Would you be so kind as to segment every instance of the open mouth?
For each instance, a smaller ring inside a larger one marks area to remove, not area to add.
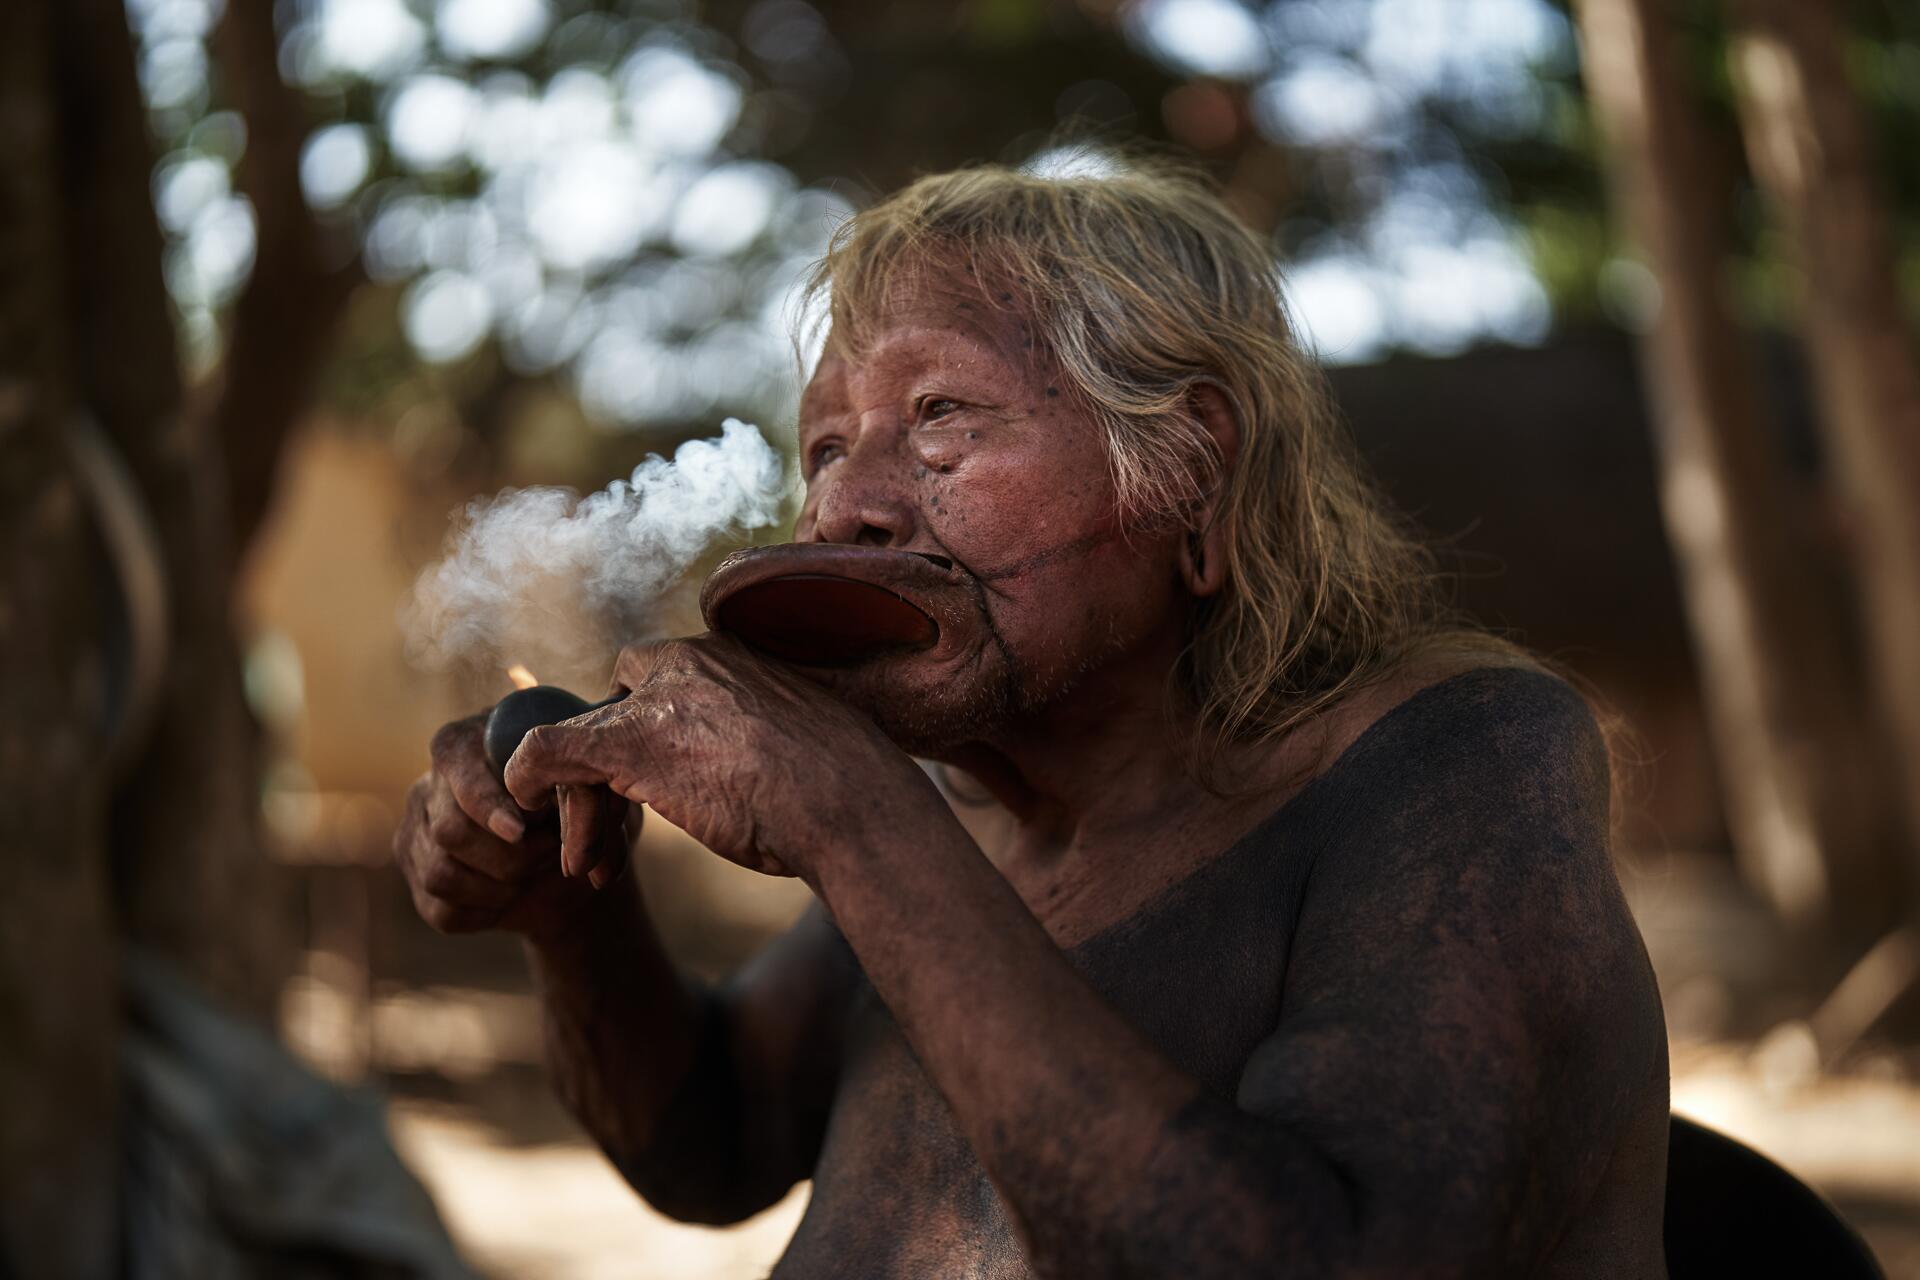
[[[964,576],[947,556],[860,546],[800,543],[753,548],[726,557],[707,580],[701,595],[701,610],[709,628],[735,635],[754,649],[781,660],[815,666],[848,666],[882,656],[952,647],[967,630],[974,614]]]

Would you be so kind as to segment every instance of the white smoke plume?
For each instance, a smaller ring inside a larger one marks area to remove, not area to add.
[[[544,682],[583,681],[603,675],[619,645],[665,634],[685,621],[686,571],[722,541],[779,524],[790,488],[786,465],[756,427],[728,418],[717,438],[682,443],[671,460],[650,454],[627,479],[583,498],[573,489],[554,487],[515,488],[469,504],[449,535],[445,557],[419,577],[403,616],[411,658],[430,669],[525,662]]]

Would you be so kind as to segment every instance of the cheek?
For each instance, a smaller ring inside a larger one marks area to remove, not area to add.
[[[1118,508],[1102,448],[1061,434],[1054,437],[1043,424],[1023,424],[1018,428],[957,432],[926,442],[916,468],[919,506],[932,530],[965,559],[968,546],[985,559],[981,570],[995,562],[1034,555],[1067,544],[1119,536]]]
[[[1074,479],[1036,468],[1011,467],[989,471],[984,467],[951,486],[936,510],[930,496],[925,507],[929,525],[951,552],[988,587],[989,606],[1005,639],[1030,657],[1038,652],[1082,653],[1157,627],[1174,604],[1174,556],[1162,536],[1127,535],[1105,470]]]
[[[1177,632],[1180,597],[1177,580],[1155,550],[1116,539],[1088,549],[1086,553],[1035,566],[1001,584],[991,606],[997,634],[1030,693],[1060,688],[1082,675],[1101,668],[1121,655],[1154,650]]]
[[[917,472],[924,477],[928,475],[953,475],[961,472],[984,448],[991,449],[993,444],[978,427],[943,427],[937,425],[916,429],[911,443]]]

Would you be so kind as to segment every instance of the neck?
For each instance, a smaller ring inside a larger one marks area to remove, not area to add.
[[[954,754],[949,762],[974,776],[1013,817],[1018,827],[1004,857],[1023,863],[1057,862],[1079,853],[1153,835],[1225,804],[1193,774],[1191,744],[1200,727],[1197,716],[1178,703],[1169,676],[1171,656],[1155,654],[1119,660],[1086,678],[1068,694],[996,731],[990,741],[975,743]]]

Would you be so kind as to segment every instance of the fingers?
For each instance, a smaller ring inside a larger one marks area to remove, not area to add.
[[[637,841],[642,822],[643,806],[629,802],[623,797],[609,790],[599,789],[597,793],[602,810],[600,847],[594,864],[586,875],[594,889],[603,889],[619,881],[627,870],[631,851]]]
[[[494,773],[484,751],[484,722],[475,716],[443,726],[434,737],[431,748],[434,771],[443,779],[464,813],[505,841],[516,842],[525,834],[525,817]]]
[[[504,771],[506,788],[515,802],[528,811],[547,807],[558,787],[573,785],[593,787],[611,785],[613,778],[609,736],[601,732],[601,726],[591,715],[557,725],[538,727],[527,733]]]
[[[416,911],[429,926],[442,934],[456,934],[477,932],[492,928],[499,920],[500,912],[496,910],[466,907],[428,893],[418,882],[410,881],[409,887]]]
[[[616,882],[625,871],[628,807],[626,800],[593,783],[547,783],[545,779],[571,769],[566,752],[574,749],[563,738],[542,776],[542,784],[560,787],[561,839],[557,848],[553,832],[520,829],[521,840],[512,843],[476,821],[473,788],[463,797],[456,780],[476,781],[466,724],[451,725],[435,742],[435,768],[409,790],[404,818],[395,833],[394,852],[419,916],[444,934],[524,926],[529,909],[549,910],[555,900],[545,887],[556,871],[584,878],[596,889]],[[506,794],[489,772],[484,778],[499,795]]]
[[[625,818],[633,807],[625,799],[603,787],[567,786],[559,788],[558,801],[562,837],[561,866],[563,874],[571,877],[584,876],[597,889],[617,881],[625,869],[632,837]]]
[[[594,866],[588,874],[588,881],[597,891],[619,882],[627,870],[630,856],[626,846],[619,845],[611,848],[606,856]]]
[[[628,870],[632,851],[637,845],[644,823],[645,806],[627,801],[616,793],[604,790],[600,793],[608,815],[604,847],[598,860],[588,874],[588,879],[595,889],[603,889],[620,881]]]
[[[486,877],[508,884],[520,882],[542,865],[551,865],[551,844],[543,841],[526,840],[516,843],[506,842],[474,823],[442,779],[427,789],[423,814],[426,832],[433,844],[453,858]]]
[[[431,798],[436,789],[429,778],[416,783],[407,796],[407,813],[395,834],[394,853],[418,913],[432,928],[445,933],[469,932],[491,927],[519,891],[513,886],[484,875],[461,863],[435,840]]]
[[[416,859],[413,885],[416,892],[463,910],[497,913],[517,900],[521,891],[519,886],[503,882],[481,873],[438,848],[421,849]]]
[[[560,862],[562,873],[570,877],[584,875],[592,871],[604,842],[603,820],[606,811],[601,799],[606,792],[601,788],[562,784],[557,793],[561,846]]]

